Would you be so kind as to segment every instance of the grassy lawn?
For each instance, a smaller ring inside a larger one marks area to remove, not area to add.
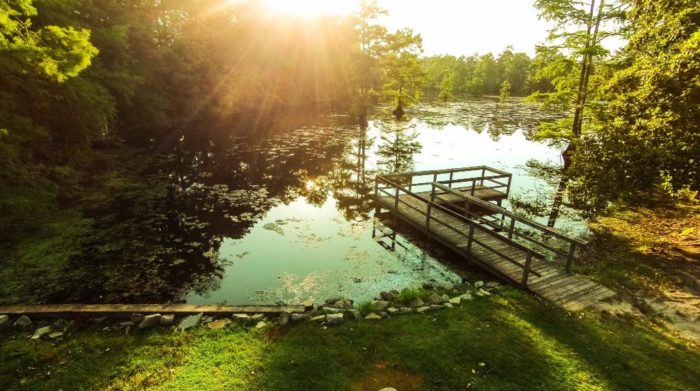
[[[324,329],[316,324],[301,324],[282,329],[253,330],[234,325],[218,332],[201,327],[190,333],[174,334],[166,328],[128,334],[114,331],[105,332],[93,326],[77,332],[63,343],[29,342],[24,335],[3,333],[0,343],[0,390],[31,389],[43,390],[108,389],[116,390],[150,388],[168,390],[217,389],[282,390],[376,390],[389,386],[402,390],[460,390],[465,389],[530,390],[589,389],[612,390],[694,390],[700,380],[700,351],[640,320],[601,318],[592,314],[569,315],[513,288],[503,288],[497,297],[476,299],[460,308],[425,314],[408,315],[382,321],[347,322],[341,326]]]

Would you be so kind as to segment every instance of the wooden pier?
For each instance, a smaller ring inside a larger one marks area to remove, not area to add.
[[[512,213],[500,206],[510,193],[512,174],[486,166],[478,166],[445,170],[425,171],[377,176],[375,184],[375,207],[378,213],[383,209],[389,210],[396,222],[402,221],[424,232],[429,238],[442,244],[463,257],[469,262],[473,262],[500,278],[518,285],[568,310],[574,311],[581,310],[599,301],[615,296],[615,292],[582,276],[570,273],[570,269],[577,249],[585,246],[586,242]]]

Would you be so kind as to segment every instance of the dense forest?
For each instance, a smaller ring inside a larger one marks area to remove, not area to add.
[[[640,192],[662,189],[670,194],[691,194],[699,188],[698,157],[700,153],[700,5],[691,0],[630,0],[619,3],[590,3],[590,10],[564,0],[539,0],[534,3],[542,18],[555,23],[549,40],[536,48],[535,58],[508,48],[499,54],[422,57],[421,35],[409,29],[390,32],[376,22],[384,11],[374,2],[363,2],[357,13],[347,16],[291,17],[280,19],[256,2],[161,0],[102,1],[92,0],[12,0],[0,2],[0,210],[3,238],[16,236],[31,215],[67,203],[83,185],[80,180],[96,151],[131,146],[157,153],[170,151],[177,140],[215,141],[236,133],[257,131],[272,123],[277,116],[292,112],[347,112],[364,122],[371,107],[383,104],[402,109],[425,98],[450,100],[482,95],[525,96],[535,104],[559,107],[572,115],[557,122],[543,124],[533,136],[565,149],[561,197],[568,186],[570,199],[593,212],[602,210],[610,201],[633,198]],[[602,40],[612,36],[622,37],[629,43],[616,54],[606,50]]]

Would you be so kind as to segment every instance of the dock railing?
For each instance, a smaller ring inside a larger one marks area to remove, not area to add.
[[[533,258],[545,260],[543,255],[492,230],[479,224],[472,219],[451,209],[416,194],[410,188],[395,180],[406,175],[399,174],[377,175],[375,182],[375,199],[382,197],[389,197],[393,203],[394,220],[398,221],[399,215],[399,208],[408,208],[424,216],[424,227],[415,227],[423,230],[430,238],[432,226],[440,225],[464,238],[464,242],[460,245],[453,243],[444,243],[462,250],[467,256],[472,257],[474,246],[479,246],[488,252],[493,253],[523,270],[521,285],[526,286],[530,275],[541,277],[539,273],[532,269],[531,264]],[[526,253],[526,259],[524,263],[517,260],[484,241],[479,239],[475,233],[505,241],[511,246],[517,248]],[[442,214],[450,216],[465,224],[468,229],[454,227],[454,222],[450,223],[435,215],[435,211],[443,212]],[[417,199],[427,204],[427,209],[418,208],[405,200],[401,196],[406,196]],[[429,175],[437,175],[465,169],[431,171]],[[503,173],[501,177],[511,176],[507,173]],[[477,168],[482,171],[484,165]],[[451,189],[440,183],[439,185]],[[436,182],[431,182],[431,187]]]
[[[449,169],[419,171],[408,173],[403,173],[381,174],[378,177],[395,182],[404,186],[410,191],[415,193],[423,191],[430,191],[432,183],[439,183],[450,188],[459,189],[463,191],[470,190],[470,194],[474,196],[475,191],[479,189],[483,190],[487,189],[502,192],[506,199],[510,192],[511,186],[512,174],[489,166],[482,165]]]
[[[515,214],[499,206],[453,189],[440,183],[432,183],[431,199],[436,199],[468,218],[478,221],[505,235],[509,239],[520,239],[526,241],[550,252],[555,256],[565,259],[565,270],[569,272],[576,250],[587,245],[587,241],[566,234],[531,220]],[[527,230],[516,229],[516,223],[524,226]],[[534,230],[538,235],[528,235],[528,230]],[[453,198],[448,199],[442,196],[449,193]],[[476,212],[480,210],[488,210],[487,214]],[[552,240],[556,241],[559,245],[553,245]],[[458,203],[453,199],[459,198]]]

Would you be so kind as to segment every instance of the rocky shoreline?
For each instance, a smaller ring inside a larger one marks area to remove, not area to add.
[[[396,290],[380,293],[374,300],[357,306],[352,300],[341,297],[329,299],[320,305],[311,300],[303,302],[305,313],[296,313],[282,312],[275,316],[260,313],[254,314],[235,313],[230,316],[208,316],[202,313],[185,316],[177,320],[175,314],[148,314],[132,313],[128,320],[105,316],[89,318],[63,319],[52,321],[45,319],[32,319],[25,314],[13,319],[8,315],[0,315],[0,330],[10,328],[24,332],[30,340],[45,340],[59,342],[69,337],[73,331],[96,324],[103,325],[102,331],[118,331],[126,333],[157,327],[171,327],[176,332],[183,332],[196,327],[205,327],[215,330],[223,329],[234,322],[257,330],[275,326],[284,327],[292,323],[307,322],[318,324],[323,327],[337,325],[350,320],[376,321],[406,314],[416,313],[420,314],[453,308],[480,297],[491,296],[500,287],[499,283],[478,281],[472,284],[466,281],[460,284],[439,284],[432,282],[424,284],[421,289],[405,289],[400,292]]]

